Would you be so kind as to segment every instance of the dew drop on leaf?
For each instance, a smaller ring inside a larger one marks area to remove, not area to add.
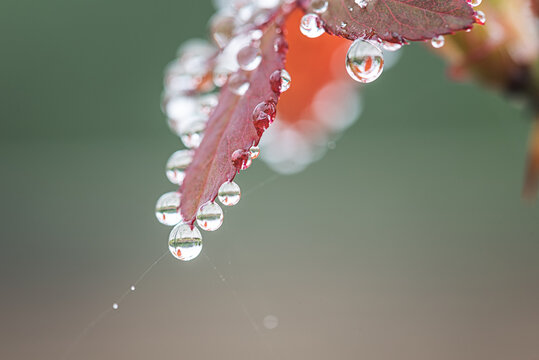
[[[273,91],[278,94],[282,93],[289,89],[291,84],[291,77],[289,73],[285,70],[284,69],[282,70],[275,70],[270,77],[270,84],[271,86]]]
[[[358,39],[351,44],[346,57],[346,68],[349,75],[355,80],[362,83],[369,83],[377,79],[381,74],[383,70],[383,66],[384,62],[382,52],[377,46],[368,41]]]
[[[368,3],[368,1],[366,0],[355,0],[355,2],[359,7],[363,9],[367,7]]]
[[[249,35],[252,40],[257,41],[261,39],[263,35],[263,31],[259,29],[257,29],[250,32]]]
[[[184,125],[180,125],[179,134],[180,138],[182,142],[187,148],[191,149],[198,148],[198,147],[202,141],[207,121],[206,119],[199,118],[188,122]]]
[[[257,105],[253,111],[252,117],[253,119],[253,123],[256,129],[259,136],[261,136],[264,132],[274,120],[276,115],[276,107],[275,102],[271,101],[262,102]]]
[[[223,212],[220,206],[214,202],[210,202],[205,204],[200,207],[197,213],[196,218],[197,223],[201,229],[208,231],[215,231],[220,228],[223,222]]]
[[[174,257],[183,261],[188,261],[197,257],[200,253],[202,249],[202,237],[200,231],[195,227],[191,228],[191,226],[184,223],[180,223],[173,228],[169,236],[169,250]]]
[[[443,35],[439,35],[431,39],[431,43],[432,47],[436,48],[440,48],[444,46],[445,42],[445,39]]]
[[[484,25],[486,22],[486,16],[484,12],[480,10],[479,10],[475,12],[474,17],[476,23],[480,25]]]
[[[302,17],[300,24],[300,30],[302,34],[310,38],[316,38],[322,35],[325,31],[322,25],[321,20],[318,15],[314,14],[307,14]]]
[[[212,37],[214,41],[220,48],[224,48],[229,42],[233,35],[235,28],[235,20],[233,16],[229,15],[224,15],[218,12],[210,21],[210,30]]]
[[[181,185],[185,176],[185,171],[191,163],[193,159],[194,152],[190,150],[179,150],[172,154],[169,158],[166,165],[166,175],[170,182],[174,184]]]
[[[402,48],[402,44],[398,43],[388,42],[389,41],[384,41],[382,44],[383,49],[389,51],[396,51]]]
[[[202,96],[198,99],[199,107],[200,112],[208,117],[218,104],[218,97],[217,95],[213,93],[209,93]]]
[[[261,52],[258,47],[252,45],[248,45],[240,50],[237,55],[237,60],[238,64],[242,70],[248,71],[252,71],[256,69],[260,64],[262,60]]]
[[[244,170],[250,167],[252,160],[250,154],[250,152],[242,149],[237,149],[232,153],[231,157],[231,161],[233,165],[236,169],[236,171]]]
[[[169,192],[162,195],[158,200],[156,204],[155,213],[156,217],[160,223],[168,226],[172,226],[178,224],[182,219],[179,209],[181,196],[178,192]]]
[[[244,74],[240,72],[238,72],[233,74],[229,77],[228,84],[229,88],[233,93],[237,95],[242,96],[246,93],[249,88],[250,84],[249,84],[248,80]]]
[[[249,149],[250,152],[250,156],[252,160],[254,160],[258,158],[260,154],[260,148],[257,146],[253,146]]]
[[[473,7],[475,7],[479,6],[482,2],[482,0],[467,0],[468,4],[469,4]]]
[[[235,205],[240,201],[241,193],[240,187],[233,181],[229,181],[222,184],[218,191],[218,198],[221,203],[226,206],[231,206]]]
[[[230,71],[224,67],[216,66],[213,71],[213,77],[212,79],[215,86],[219,88],[225,85],[227,81],[230,74]]]
[[[311,7],[314,12],[318,14],[321,14],[327,11],[328,7],[328,1],[324,0],[313,0],[311,3]]]
[[[288,49],[288,44],[284,38],[285,37],[278,37],[275,41],[274,46],[274,50],[278,53],[282,55],[284,55]]]

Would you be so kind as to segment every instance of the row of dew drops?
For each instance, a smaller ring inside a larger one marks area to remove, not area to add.
[[[269,20],[274,6],[282,6],[281,2],[271,1],[240,2],[241,6],[221,9],[210,21],[211,34],[215,45],[200,41],[189,42],[180,47],[178,58],[167,67],[165,73],[162,109],[167,116],[169,127],[181,140],[187,149],[175,151],[169,158],[166,165],[166,175],[170,182],[179,186],[183,183],[186,169],[192,162],[195,150],[202,141],[208,119],[217,105],[219,89],[226,85],[231,92],[241,97],[250,89],[248,74],[258,68],[262,61],[260,41],[264,33],[258,29],[252,30],[252,25],[261,25]],[[202,249],[202,237],[199,229],[184,223],[180,212],[181,192],[167,192],[160,197],[156,204],[155,214],[159,222],[168,226],[174,226],[169,236],[169,249],[173,256],[182,261],[188,261],[197,257]],[[381,47],[392,52],[400,49],[401,44],[385,42],[378,43],[359,39],[351,44],[346,57],[346,68],[351,78],[361,83],[369,83],[381,76],[384,62]],[[320,15],[328,10],[328,2],[324,0],[313,0],[310,7],[314,11],[303,16],[300,23],[300,32],[310,38],[318,37],[325,33]],[[217,203],[209,202],[199,208],[196,217],[196,223],[202,230],[215,231],[223,224],[223,211]],[[276,104],[271,100],[262,102],[254,108],[252,118],[259,135],[275,120]],[[227,181],[220,186],[217,197],[224,206],[233,206],[239,202],[241,195],[240,187],[234,181]],[[231,161],[238,171],[247,169],[260,153],[258,146],[254,145],[247,151],[240,149],[233,151]],[[285,69],[272,72],[269,81],[274,93],[282,93],[290,87],[291,77]],[[281,54],[286,50],[286,43],[278,36],[273,49]],[[432,44],[436,49],[444,45],[443,35],[432,39]],[[475,19],[479,23],[484,23],[484,14],[477,10]],[[361,10],[367,7],[369,1],[355,0]],[[473,6],[478,6],[482,0],[467,0]]]
[[[165,88],[163,97],[162,110],[167,116],[169,126],[180,138],[186,149],[176,151],[169,158],[166,165],[166,176],[171,183],[181,186],[185,177],[185,172],[193,160],[195,150],[201,144],[206,126],[210,116],[217,105],[219,90],[226,85],[229,91],[238,96],[244,96],[250,87],[248,74],[257,69],[262,61],[262,52],[259,45],[264,32],[258,29],[252,30],[251,24],[259,25],[268,21],[271,15],[270,6],[277,6],[275,2],[260,2],[247,3],[240,9],[222,9],[210,21],[211,34],[215,45],[200,41],[189,42],[180,47],[178,58],[167,67],[164,80]],[[184,222],[180,210],[181,192],[164,193],[156,202],[155,215],[159,222],[168,226],[174,226],[170,233],[168,243],[170,251],[175,258],[184,261],[192,260],[200,254],[202,249],[202,237],[198,228]],[[201,230],[212,231],[219,229],[223,222],[223,209],[215,202],[208,202],[199,208],[196,215],[196,223]],[[252,120],[259,135],[274,121],[276,112],[276,103],[271,100],[259,103],[253,111]],[[253,144],[248,151],[239,148],[231,154],[231,163],[238,171],[247,169],[260,153],[259,147]],[[223,206],[234,206],[240,201],[241,193],[240,187],[234,181],[227,181],[220,186],[217,198]],[[274,93],[282,93],[290,87],[291,77],[285,69],[274,71],[268,80]],[[274,45],[274,50],[282,54],[286,50],[284,41],[279,36]]]

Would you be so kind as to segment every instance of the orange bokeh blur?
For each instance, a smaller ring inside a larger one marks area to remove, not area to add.
[[[317,38],[308,38],[300,32],[299,25],[303,12],[296,9],[288,18],[285,25],[287,40],[289,44],[289,51],[287,57],[286,68],[292,79],[292,86],[282,96],[278,105],[279,121],[294,123],[303,119],[313,119],[311,106],[318,91],[331,82],[348,77],[344,65],[345,56],[351,41],[342,38],[325,34]],[[344,63],[340,66],[334,66],[339,59]]]

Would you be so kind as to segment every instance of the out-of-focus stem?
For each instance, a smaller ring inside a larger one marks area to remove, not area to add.
[[[531,131],[529,140],[527,164],[526,172],[524,181],[523,194],[524,199],[529,200],[534,200],[539,189],[539,112],[535,116]]]

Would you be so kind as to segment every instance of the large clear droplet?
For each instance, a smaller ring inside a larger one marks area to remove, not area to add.
[[[431,39],[431,43],[432,47],[436,48],[440,48],[444,46],[445,42],[445,39],[443,35],[439,35]]]
[[[181,195],[177,192],[169,192],[162,195],[158,200],[156,204],[155,215],[159,222],[165,225],[170,226],[176,225],[178,223],[183,219],[179,210]]]
[[[362,83],[370,83],[377,79],[381,74],[383,70],[383,66],[384,62],[382,52],[378,47],[370,42],[358,39],[349,48],[346,58],[346,68],[349,75],[355,80]]]
[[[321,36],[325,31],[322,25],[321,20],[318,15],[314,14],[307,14],[302,17],[300,24],[300,30],[302,34],[310,38],[315,38]]]
[[[250,167],[252,160],[250,156],[250,152],[246,150],[240,149],[238,149],[232,153],[231,158],[231,162],[238,172],[241,170],[244,170]]]
[[[313,0],[311,3],[311,7],[314,12],[318,14],[320,14],[325,13],[328,8],[328,1],[326,0]]]
[[[190,150],[179,150],[172,154],[169,158],[166,165],[166,175],[170,182],[174,184],[181,185],[185,176],[185,171],[191,163],[193,158],[194,152]]]
[[[235,182],[232,181],[223,183],[219,189],[218,194],[218,198],[221,203],[226,206],[231,206],[235,205],[240,201],[241,193],[240,188]]]
[[[191,229],[190,225],[184,223],[180,223],[173,228],[170,234],[168,243],[171,254],[176,258],[183,261],[188,261],[197,257],[200,253],[202,249],[202,237],[200,232],[195,226]]]
[[[198,211],[196,216],[197,222],[201,229],[208,231],[214,231],[218,229],[222,225],[223,221],[223,212],[220,206],[214,202],[210,202],[201,206]]]
[[[228,86],[231,91],[235,94],[241,96],[242,96],[246,93],[249,88],[250,85],[247,78],[243,73],[239,72],[231,75],[228,80]]]
[[[191,149],[198,148],[198,147],[202,141],[207,122],[207,119],[199,118],[192,121],[188,122],[184,125],[180,125],[179,134],[180,138],[182,142],[187,148]]]
[[[240,50],[237,55],[238,64],[242,70],[248,71],[252,71],[256,69],[260,65],[262,58],[261,52],[259,48],[253,45],[248,45]]]

